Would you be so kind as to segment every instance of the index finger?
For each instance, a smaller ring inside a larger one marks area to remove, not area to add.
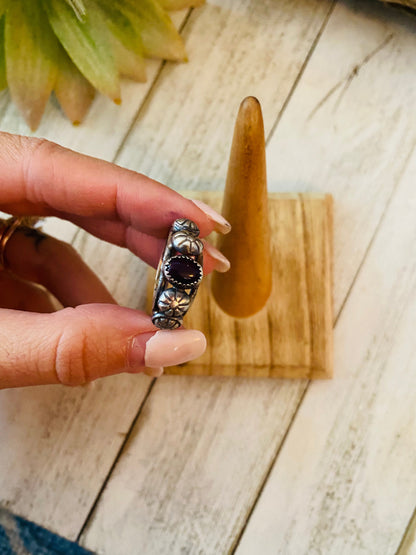
[[[214,230],[225,233],[232,229],[225,219],[213,210],[197,204],[164,185],[141,174],[92,157],[80,154],[43,139],[37,139],[0,133],[0,209],[13,214],[50,215],[66,217],[70,214],[93,219],[119,221],[127,227],[131,226],[141,232],[158,237],[163,237],[174,219],[184,217],[192,219],[198,225],[202,238]]]

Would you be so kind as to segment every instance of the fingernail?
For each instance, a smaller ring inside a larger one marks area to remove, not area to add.
[[[210,206],[200,200],[190,199],[199,208],[212,220],[214,221],[215,225],[215,230],[221,233],[225,234],[231,231],[231,224],[221,215]]]
[[[229,260],[215,247],[204,239],[202,239],[204,246],[204,250],[209,253],[210,256],[216,260],[215,264],[214,269],[219,272],[223,273],[228,271],[231,265]]]
[[[158,368],[166,366],[172,366],[180,364],[196,358],[202,355],[206,348],[206,339],[203,333],[197,330],[177,329],[179,330],[159,330],[146,342],[144,360],[146,367]]]

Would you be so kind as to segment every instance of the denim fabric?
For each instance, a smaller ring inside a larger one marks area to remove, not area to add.
[[[33,523],[11,513],[4,509],[0,508],[0,555],[91,555],[92,552],[86,550],[75,543],[59,536]]]

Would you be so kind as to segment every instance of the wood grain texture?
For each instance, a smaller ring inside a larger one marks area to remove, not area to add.
[[[155,95],[150,94],[117,160],[121,165],[141,171],[177,189],[223,190],[227,167],[231,138],[238,107],[242,99],[251,95],[259,99],[262,107],[267,137],[278,115],[332,6],[331,0],[278,0],[265,0],[257,2],[250,0],[210,0],[192,13],[183,31],[191,63],[187,66],[168,66],[161,76]]]
[[[332,200],[330,196],[320,195],[271,194],[269,198],[269,218],[271,238],[273,287],[271,294],[265,306],[256,314],[247,318],[235,318],[223,312],[212,296],[210,275],[206,277],[200,287],[194,304],[184,320],[185,327],[203,331],[207,338],[207,350],[201,357],[184,365],[166,368],[165,372],[169,374],[288,378],[331,378],[333,373],[332,336]],[[194,192],[190,196],[200,199],[219,210],[222,203],[222,193]],[[150,308],[154,277],[154,270],[149,273],[148,298]],[[257,292],[253,283],[253,296]]]
[[[129,429],[132,420],[149,386],[150,379],[144,376],[118,376],[107,380],[99,381],[84,387],[68,388],[57,386],[34,387],[1,392],[0,415],[1,426],[0,434],[2,445],[8,447],[0,450],[0,476],[1,504],[6,507],[68,537],[75,539]],[[107,407],[118,405],[120,410],[107,410]]]
[[[227,553],[244,523],[253,497],[257,495],[258,489],[295,410],[305,385],[303,381],[253,380],[238,378],[187,377],[165,376],[158,380],[126,447],[80,542],[99,553],[126,555],[141,553]],[[280,422],[280,426],[272,431],[267,422]]]
[[[416,346],[413,339],[416,326],[416,221],[415,217],[416,199],[414,184],[416,177],[416,154],[414,154],[390,205],[335,329],[335,362],[338,380],[311,385],[298,412],[290,433],[250,520],[237,551],[238,555],[257,553],[282,553],[289,555],[303,553],[349,554],[354,553],[395,554],[415,508],[416,426]]]
[[[414,21],[390,7],[356,0],[339,2],[336,6],[299,84],[267,145],[268,190],[326,192],[333,194],[335,227],[334,306],[338,313],[353,282],[356,272],[377,229],[393,191],[408,162],[416,140],[416,112],[413,107],[416,96],[414,84],[413,61],[416,51],[416,36],[414,30]]]

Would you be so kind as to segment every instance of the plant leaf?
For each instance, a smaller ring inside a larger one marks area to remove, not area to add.
[[[163,9],[168,10],[179,10],[184,8],[195,7],[205,4],[205,0],[157,0],[159,4]]]
[[[58,45],[56,38],[51,29],[41,4],[32,0],[15,0],[9,3],[5,17],[5,46],[6,74],[11,96],[33,131],[37,128],[54,85],[57,71],[57,66],[55,57]]]
[[[169,16],[160,6],[155,0],[114,0],[114,4],[122,11],[129,14],[130,19],[136,31],[141,37],[143,43],[145,55],[177,61],[182,61],[186,60],[186,54],[183,41],[173,24]]]
[[[102,93],[119,103],[120,95],[119,78],[111,43],[111,37],[100,10],[92,0],[84,1],[87,13],[81,22],[71,7],[61,0],[44,0],[50,23],[56,35],[71,59],[88,81]]]
[[[65,0],[72,8],[76,14],[78,18],[82,21],[82,20],[86,14],[86,11],[85,6],[82,0]]]
[[[122,11],[115,6],[113,0],[100,0],[100,7],[103,13],[104,18],[112,34],[112,43],[118,69],[120,74],[140,82],[146,81],[146,71],[144,58],[143,45],[140,36],[135,29],[132,24],[128,13]]]
[[[127,49],[121,41],[113,35],[112,41],[118,69],[121,75],[138,82],[146,82],[146,69],[144,56]]]
[[[131,17],[128,11],[119,9],[116,3],[112,0],[100,0],[99,5],[107,25],[113,34],[128,48],[141,54],[143,53],[143,45],[140,37],[131,22]]]
[[[59,72],[56,79],[56,83],[54,88],[55,94],[60,104],[66,115],[72,122],[75,125],[79,124],[84,118],[95,96],[95,89],[84,77],[73,63],[63,48],[61,47],[59,51]]]

